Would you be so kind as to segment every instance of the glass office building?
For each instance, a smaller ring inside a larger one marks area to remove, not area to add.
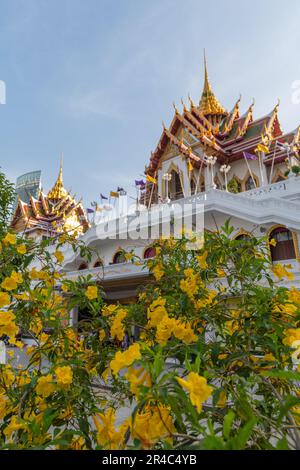
[[[20,197],[21,200],[26,203],[29,203],[30,197],[31,195],[38,200],[39,194],[40,189],[41,191],[41,171],[33,171],[20,176],[17,178],[16,183],[15,190],[17,198]]]

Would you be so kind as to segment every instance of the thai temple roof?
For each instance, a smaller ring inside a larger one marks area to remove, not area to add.
[[[157,173],[163,155],[169,152],[180,154],[188,159],[196,168],[207,164],[202,154],[216,156],[220,164],[228,164],[233,161],[243,159],[243,152],[254,154],[259,144],[263,145],[267,150],[265,156],[266,165],[271,159],[271,154],[275,141],[292,143],[292,151],[300,159],[300,126],[294,131],[283,134],[278,117],[279,101],[267,115],[254,119],[255,100],[249,104],[244,113],[240,114],[241,97],[238,98],[231,111],[227,112],[217,99],[209,82],[206,58],[204,56],[204,80],[203,91],[198,105],[197,106],[189,96],[190,107],[182,101],[183,109],[181,113],[174,104],[175,114],[169,127],[163,125],[163,131],[155,149],[151,154],[149,165],[145,169],[146,174],[153,176]],[[286,158],[285,151],[282,149],[282,159]],[[278,149],[276,162],[281,153]]]
[[[75,231],[79,234],[87,230],[89,226],[89,223],[86,216],[81,202],[77,202],[73,196],[66,190],[63,183],[62,161],[61,159],[59,174],[57,179],[53,187],[46,196],[41,190],[38,199],[31,196],[28,204],[19,198],[15,212],[12,220],[11,225],[16,231],[23,231],[28,232],[37,229],[40,231],[46,231],[48,235],[52,235],[65,229],[71,232]]]

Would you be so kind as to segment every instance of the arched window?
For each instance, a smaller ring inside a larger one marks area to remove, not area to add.
[[[144,253],[144,259],[154,258],[156,255],[156,249],[154,247],[150,247],[146,249]]]
[[[100,259],[96,261],[93,267],[95,268],[103,266],[103,264],[101,260]]]
[[[250,237],[251,236],[245,233],[242,233],[240,234],[233,239],[238,240],[248,240]]]
[[[178,172],[173,169],[171,172],[171,178],[168,185],[169,191],[169,196],[171,200],[183,198],[183,190],[180,177],[178,173]]]
[[[250,175],[245,182],[245,191],[251,190],[256,188],[255,184],[252,177]]]
[[[83,270],[88,269],[88,264],[86,263],[81,263],[78,268],[78,270]]]
[[[284,227],[280,227],[275,229],[271,232],[269,237],[269,241],[273,239],[276,241],[276,246],[270,245],[271,255],[272,261],[278,261],[282,260],[295,259],[296,257],[295,249],[292,232]]]
[[[113,264],[116,264],[125,263],[126,261],[125,255],[123,251],[119,251],[116,253],[115,254],[113,258]]]

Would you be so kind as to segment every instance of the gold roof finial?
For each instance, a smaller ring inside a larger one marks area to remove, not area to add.
[[[68,195],[68,193],[63,184],[63,175],[62,171],[63,161],[63,152],[61,155],[60,164],[60,168],[58,177],[53,187],[49,192],[47,196],[49,200],[50,199],[57,200],[62,199]]]
[[[202,95],[199,104],[199,108],[201,112],[205,115],[219,115],[223,116],[228,115],[226,111],[221,105],[215,96],[213,92],[209,81],[208,74],[206,56],[204,49],[204,83]]]

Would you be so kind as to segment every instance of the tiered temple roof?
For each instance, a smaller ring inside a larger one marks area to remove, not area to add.
[[[231,112],[227,112],[217,99],[209,82],[206,59],[204,65],[204,83],[202,95],[198,106],[189,98],[190,106],[188,107],[182,102],[184,108],[181,113],[174,104],[175,112],[170,127],[163,126],[163,131],[155,150],[151,153],[150,162],[144,172],[155,177],[162,157],[169,145],[175,146],[180,154],[191,160],[193,165],[197,168],[201,165],[207,165],[201,156],[202,152],[197,152],[200,147],[206,155],[216,156],[220,164],[228,163],[243,158],[243,152],[254,153],[258,145],[262,144],[269,149],[264,158],[265,165],[271,165],[275,142],[287,143],[291,144],[290,155],[300,159],[300,126],[294,131],[283,135],[278,117],[279,102],[269,114],[257,119],[253,119],[254,100],[244,114],[240,115],[240,105],[241,97],[237,100]],[[276,163],[286,158],[286,151],[277,147],[276,154]],[[181,139],[182,132],[191,138]]]
[[[61,163],[58,177],[53,187],[46,196],[42,191],[40,191],[38,200],[31,196],[29,203],[25,203],[19,198],[15,212],[12,220],[11,225],[17,232],[24,232],[28,234],[32,232],[37,232],[42,235],[51,236],[55,235],[63,230],[67,230],[71,232],[83,233],[88,229],[89,225],[84,209],[81,202],[76,202],[75,198],[66,190],[63,183],[62,165]]]

